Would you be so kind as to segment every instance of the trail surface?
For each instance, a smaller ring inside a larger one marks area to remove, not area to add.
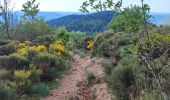
[[[49,96],[41,99],[44,100],[111,100],[111,94],[109,90],[105,81],[104,80],[104,74],[103,69],[99,63],[100,61],[101,63],[102,59],[95,58],[91,59],[89,56],[81,58],[80,56],[76,55],[73,59],[72,66],[69,72],[65,75],[63,79],[60,80],[60,85],[57,89],[53,90],[51,90]],[[97,81],[91,85],[89,85],[87,79],[87,74],[89,73],[93,73],[96,77]]]

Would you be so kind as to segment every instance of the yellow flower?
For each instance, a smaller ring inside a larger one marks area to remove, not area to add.
[[[29,50],[35,50],[36,52],[36,46],[33,46],[29,47]]]
[[[54,48],[56,52],[62,52],[62,54],[65,50],[65,47],[64,46],[60,44],[56,44],[55,46],[54,44]]]
[[[63,43],[57,42],[57,43],[50,45],[50,49],[55,50],[53,51],[60,53],[58,52],[63,53],[65,52],[65,45],[64,47]]]
[[[19,43],[18,46],[19,48],[23,48],[27,46],[23,43]]]
[[[46,51],[46,47],[44,45],[40,45],[35,49],[39,52],[45,52]]]
[[[28,80],[31,75],[31,72],[30,71],[20,70],[16,70],[14,73],[14,77],[16,81],[18,84],[18,86],[23,86],[27,84]]]
[[[31,72],[23,70],[17,70],[14,72],[15,78],[17,78],[28,79],[30,77],[31,73]]]
[[[87,49],[92,49],[94,45],[94,41],[92,40],[87,41],[88,45],[87,44]]]
[[[29,48],[27,47],[23,47],[25,48],[21,48],[17,50],[17,54],[22,55],[22,56],[26,55],[27,52]]]

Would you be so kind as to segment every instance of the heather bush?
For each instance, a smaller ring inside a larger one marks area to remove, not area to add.
[[[95,56],[97,55],[100,56],[112,57],[113,56],[124,56],[130,53],[128,50],[129,47],[130,49],[130,46],[136,44],[138,41],[138,35],[131,34],[127,34],[119,32],[116,33],[111,31],[107,31],[109,32],[102,33],[97,36],[94,42],[94,48],[92,50],[92,55]]]
[[[10,76],[10,74],[8,70],[4,69],[0,69],[0,80],[4,80],[9,78]]]
[[[43,71],[50,70],[48,69],[52,68],[56,67],[57,63],[57,56],[49,54],[41,54],[37,55],[34,59],[33,64],[38,68],[42,69]]]
[[[8,43],[10,44],[7,44],[0,46],[0,55],[8,55],[13,53],[16,52],[16,48],[14,44],[12,43]]]
[[[17,55],[12,55],[8,56],[0,56],[0,68],[5,68],[12,71],[16,69],[27,69],[29,66],[29,61],[25,58],[21,56]]]
[[[4,80],[0,80],[0,99],[3,100],[11,100],[11,99],[15,100],[17,98],[15,98],[13,89],[10,89],[12,88],[8,85],[7,84]]]
[[[45,96],[48,95],[50,89],[49,88],[46,84],[40,83],[39,82],[36,86],[36,90],[37,94],[41,96]]]

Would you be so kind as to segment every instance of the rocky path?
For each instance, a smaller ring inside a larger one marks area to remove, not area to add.
[[[41,99],[44,100],[111,100],[111,94],[107,87],[106,83],[104,81],[104,74],[103,69],[99,63],[100,61],[101,63],[102,59],[93,58],[92,60],[90,57],[85,57],[81,58],[80,56],[76,55],[73,59],[72,66],[69,72],[65,76],[64,78],[60,80],[60,85],[57,89],[53,90],[51,90],[49,96]],[[87,74],[89,73],[93,73],[96,77],[97,81],[92,85],[89,85],[87,79]]]

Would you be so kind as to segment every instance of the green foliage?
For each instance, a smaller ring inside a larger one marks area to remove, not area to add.
[[[22,90],[26,90],[26,88],[28,88],[30,84],[30,80],[29,79],[31,75],[31,72],[30,71],[22,70],[15,70],[14,75],[15,82],[17,83],[17,88],[21,88],[19,89],[25,88]]]
[[[33,63],[36,67],[41,69],[43,73],[41,76],[41,80],[44,81],[50,81],[54,80],[57,76],[58,78],[61,77],[62,74],[63,76],[63,74],[68,67],[68,63],[66,62],[68,58],[66,60],[64,57],[58,58],[57,56],[49,54],[39,54],[41,55],[37,55],[34,60]]]
[[[132,6],[128,8],[125,8],[123,12],[123,13],[118,14],[117,16],[113,17],[112,21],[109,24],[109,28],[114,30],[117,31],[122,31],[135,32],[141,29],[142,29],[144,21],[143,20],[143,14],[142,10],[143,11],[141,7],[136,6]]]
[[[8,43],[10,44],[7,44],[0,46],[0,55],[8,55],[13,53],[16,52],[16,48],[14,44],[12,43]]]
[[[104,68],[105,74],[107,75],[111,75],[113,66],[112,65],[109,61],[104,61],[101,63]]]
[[[80,15],[71,15],[62,17],[57,19],[49,20],[47,23],[51,26],[56,27],[60,27],[65,26],[65,27],[69,32],[76,31],[86,32],[89,36],[94,36],[96,32],[100,32],[105,30],[107,29],[107,25],[112,19],[112,18],[115,14],[115,12],[111,11],[102,11],[104,12],[99,12],[90,14]]]
[[[132,88],[135,84],[135,80],[136,76],[135,74],[139,65],[138,64],[136,60],[136,57],[129,56],[127,57],[122,59],[119,63],[114,70],[112,68],[112,72],[110,76],[110,71],[108,74],[106,80],[109,84],[109,85],[113,91],[114,95],[119,99],[124,100],[129,100],[130,95],[128,94],[131,94],[132,90]],[[108,64],[106,68],[105,66],[105,69],[106,71],[111,68],[110,64],[108,67]],[[130,58],[132,59],[129,59]],[[106,67],[106,64],[105,65]]]
[[[39,11],[38,6],[39,8],[39,4],[36,4],[36,0],[29,0],[24,4],[22,5],[23,9],[21,10],[24,12],[24,16],[22,17],[27,18],[29,19],[27,20],[34,21],[35,18]]]
[[[8,71],[5,69],[1,69],[0,72],[0,80],[4,80],[9,78],[9,71]]]
[[[13,91],[10,87],[10,86],[7,85],[4,81],[0,80],[0,99],[3,100],[11,100],[11,99],[15,100],[15,97],[13,95]]]
[[[96,76],[92,73],[88,73],[87,76],[88,84],[94,84],[92,83],[96,80]]]
[[[36,56],[37,54],[38,56],[38,52],[34,50],[28,50],[26,54],[26,58],[30,61],[32,61]]]
[[[55,38],[60,41],[61,41],[65,44],[66,44],[70,41],[71,37],[70,39],[71,36],[69,32],[66,32],[68,31],[64,28],[66,27],[61,27],[57,29],[55,34]]]
[[[153,33],[164,34],[168,34],[170,31],[170,26],[166,26],[160,27],[162,26],[154,28],[152,29],[154,30],[149,30]]]
[[[145,92],[147,93],[143,92],[143,94],[136,99],[141,100],[163,100],[163,99],[159,93],[153,92],[149,93]],[[169,99],[169,98],[168,97],[168,99]]]
[[[30,65],[29,68],[30,73],[31,72],[30,78],[33,83],[38,83],[40,81],[40,77],[42,74],[42,70],[36,68],[34,65]]]
[[[110,47],[112,46],[114,42],[111,42],[115,39],[112,39],[112,36],[115,34],[112,32],[106,32],[106,33],[99,35],[95,40],[94,44],[94,48],[92,50],[92,55],[94,56],[99,55],[100,56],[104,56],[108,57],[113,55],[113,51],[110,51],[116,47]]]
[[[36,90],[38,95],[43,96],[44,96],[48,95],[49,91],[49,88],[46,84],[42,83],[38,83],[36,86]]]
[[[80,6],[80,11],[85,12],[89,12],[88,8],[94,9],[94,10],[98,11],[102,11],[107,9],[111,9],[114,8],[114,4],[115,5],[115,9],[117,9],[117,7],[121,6],[121,2],[119,1],[116,3],[115,3],[111,0],[106,0],[102,1],[98,0],[88,0],[84,2],[83,3],[81,7]]]
[[[127,49],[131,48],[128,46],[121,46],[123,47],[119,47],[115,53],[116,56],[121,58],[125,57],[130,54],[132,53]]]
[[[16,69],[22,69],[26,68],[26,70],[29,66],[29,61],[23,57],[16,55],[12,55],[8,56],[0,56],[0,68],[4,68],[8,69],[12,71]]]
[[[42,69],[44,71],[46,71],[50,69],[51,68],[56,67],[57,61],[57,56],[49,54],[39,54],[41,55],[37,55],[34,60],[33,63],[36,67]]]
[[[136,35],[123,33],[115,33],[111,31],[110,32],[106,32],[98,35],[95,40],[94,44],[94,48],[92,50],[92,55],[95,56],[97,55],[102,56],[110,57],[114,56],[121,57],[125,56],[130,53],[128,50],[129,47],[137,43],[138,41],[138,37]]]
[[[48,47],[55,42],[56,39],[55,38],[52,33],[52,31],[51,33],[49,29],[49,33],[51,34],[46,34],[45,36],[41,35],[43,36],[38,36],[34,41],[33,39],[33,43],[39,45],[46,45],[44,46]]]
[[[76,32],[72,32],[70,33],[71,35],[73,45],[73,49],[77,48],[78,49],[82,48],[83,41],[86,39],[87,35],[87,34],[83,32],[78,31]]]
[[[149,71],[144,63],[137,54],[139,53],[144,54],[148,54],[147,59],[149,63],[153,69],[154,73],[159,76],[158,78],[162,87],[164,93],[168,96],[169,96],[169,85],[168,87],[169,81],[169,71],[168,67],[167,69],[163,71],[161,70],[165,69],[168,64],[169,60],[169,49],[167,49],[169,46],[170,41],[169,34],[150,33],[149,35],[151,40],[149,44],[144,38],[139,39],[138,35],[131,34],[119,33],[108,32],[100,35],[96,38],[94,47],[95,49],[91,52],[94,54],[99,55],[103,55],[109,46],[114,48],[109,51],[113,53],[110,57],[111,58],[116,55],[118,62],[115,62],[116,66],[113,66],[111,62],[103,62],[102,65],[104,66],[106,75],[106,80],[108,83],[117,99],[128,100],[134,99],[145,100],[153,100],[157,98],[163,99],[161,94],[157,90],[157,84],[154,79],[153,75]],[[166,50],[166,54],[164,54],[165,52]],[[109,52],[108,50],[107,53]]]
[[[2,46],[10,43],[10,41],[6,40],[0,40],[0,46]]]
[[[42,39],[44,44],[45,40],[49,41],[48,40],[47,38],[51,35],[53,35],[53,31],[52,30],[48,25],[43,19],[37,19],[35,20],[33,21],[35,22],[23,21],[19,24],[17,25],[14,33],[14,37],[16,40],[23,41],[31,41],[35,40],[36,43],[36,40],[39,44],[38,38],[37,40],[38,37],[41,38],[41,41]]]

